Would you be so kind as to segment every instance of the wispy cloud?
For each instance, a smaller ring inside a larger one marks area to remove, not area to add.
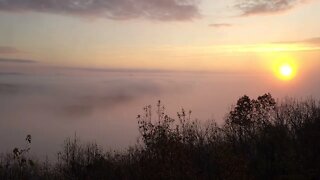
[[[313,44],[320,44],[320,37],[316,37],[312,38],[303,40],[303,42]]]
[[[289,10],[308,1],[309,0],[240,0],[238,1],[240,2],[235,5],[236,8],[242,11],[241,17],[242,16],[246,16],[264,14],[270,14],[282,12]]]
[[[0,46],[0,54],[16,54],[21,53],[23,52],[17,49],[17,48],[6,46]],[[1,0],[0,3],[1,5]]]
[[[25,64],[36,63],[38,62],[34,60],[20,59],[12,59],[4,58],[0,58],[0,63],[21,63]]]
[[[230,45],[220,46],[213,48],[214,53],[215,52],[230,53],[261,53],[280,52],[292,52],[311,51],[319,51],[320,47],[318,46],[300,44],[282,43],[268,43],[266,44],[259,44],[239,45]]]
[[[81,16],[102,17],[111,19],[124,20],[128,19],[141,18],[164,21],[185,20],[190,20],[199,17],[198,0],[41,0],[43,1],[35,0],[0,0],[0,10],[12,12],[26,12],[30,11],[60,14],[64,14],[77,16]]]
[[[284,41],[279,41],[273,43],[280,44],[305,44],[316,45],[320,45],[320,37],[311,37],[313,38],[309,38],[301,40]]]
[[[182,53],[189,52],[198,52],[200,49],[202,55],[204,54],[214,56],[212,55],[222,54],[255,53],[265,53],[288,52],[299,52],[316,51],[320,51],[320,41],[317,41],[317,39],[310,39],[308,40],[303,41],[277,42],[266,43],[248,44],[232,44],[218,45],[208,46],[194,47],[190,48],[186,47],[177,49],[177,51]],[[195,53],[191,53],[190,56],[195,56],[193,55],[199,56],[199,54]]]
[[[214,24],[209,24],[209,27],[218,28],[230,27],[234,25],[227,23],[212,23]]]

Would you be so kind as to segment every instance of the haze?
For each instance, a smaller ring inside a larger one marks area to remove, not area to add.
[[[136,116],[141,113],[143,107],[161,100],[173,117],[182,108],[193,110],[192,116],[202,121],[212,119],[221,122],[233,103],[244,94],[254,97],[269,92],[277,98],[281,99],[287,96],[301,98],[311,97],[319,98],[320,85],[319,62],[320,52],[320,10],[320,1],[316,0],[247,1],[243,0],[164,0],[117,0],[94,0],[90,1],[80,0],[59,1],[49,0],[41,2],[34,0],[23,2],[18,0],[0,1],[0,132],[1,152],[9,151],[14,147],[22,143],[26,134],[32,134],[34,138],[32,150],[43,156],[47,154],[52,155],[60,148],[64,139],[76,134],[85,140],[96,141],[106,147],[113,149],[120,149],[136,142],[138,136]],[[294,71],[294,77],[285,80],[278,75],[278,68],[284,63],[291,63]]]

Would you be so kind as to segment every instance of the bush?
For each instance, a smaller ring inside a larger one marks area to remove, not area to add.
[[[172,118],[166,115],[164,106],[159,101],[154,116],[151,106],[146,106],[142,115],[138,115],[138,129],[141,135],[139,143],[124,152],[106,152],[95,143],[87,144],[82,144],[76,136],[72,139],[68,138],[62,151],[58,153],[58,162],[52,165],[48,162],[40,163],[30,159],[27,155],[30,149],[31,136],[27,136],[27,148],[15,148],[12,153],[2,156],[0,164],[0,179],[320,179],[320,145],[318,141],[320,137],[320,103],[312,99],[301,101],[288,98],[281,102],[276,102],[270,94],[265,94],[253,100],[247,96],[242,96],[227,115],[224,124],[219,127],[214,120],[204,123],[191,119],[191,111],[180,110],[177,114],[177,118]]]

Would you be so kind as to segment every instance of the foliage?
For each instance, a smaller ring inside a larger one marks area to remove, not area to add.
[[[165,114],[165,108],[159,101],[154,116],[151,106],[146,106],[142,115],[137,115],[138,129],[141,135],[138,144],[123,152],[106,152],[95,143],[87,144],[81,143],[77,137],[67,139],[63,149],[58,154],[57,163],[52,164],[48,162],[42,163],[32,160],[27,156],[30,150],[31,136],[27,136],[26,142],[28,146],[24,148],[15,148],[12,153],[2,156],[0,163],[0,179],[224,179],[320,179],[320,146],[318,142],[320,138],[320,103],[312,99],[301,101],[287,98],[281,102],[276,102],[270,94],[266,94],[254,99],[244,96],[239,99],[236,104],[226,116],[224,124],[218,125],[214,120],[203,123],[192,119],[191,112],[183,109],[177,113],[177,118],[172,118]]]

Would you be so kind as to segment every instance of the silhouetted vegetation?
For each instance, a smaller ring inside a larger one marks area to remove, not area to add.
[[[177,118],[172,118],[165,114],[165,109],[159,101],[154,116],[151,106],[145,107],[143,114],[137,116],[139,133],[141,134],[140,141],[136,146],[128,148],[126,152],[106,152],[96,144],[82,144],[76,137],[65,141],[64,147],[57,157],[57,162],[53,164],[34,161],[28,157],[29,145],[25,148],[15,148],[12,153],[2,156],[0,160],[0,179],[223,179],[320,179],[320,103],[312,99],[304,100],[286,99],[281,102],[276,102],[270,94],[266,94],[255,99],[251,99],[247,96],[241,97],[226,116],[224,124],[218,125],[215,121],[201,122],[191,119],[191,112],[183,110],[177,114]],[[26,140],[28,145],[32,142],[29,134]]]

